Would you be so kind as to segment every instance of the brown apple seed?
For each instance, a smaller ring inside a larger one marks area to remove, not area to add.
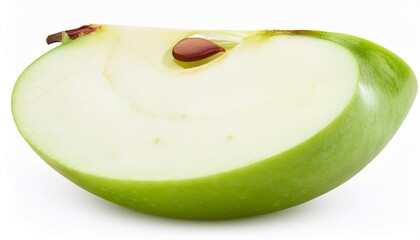
[[[186,62],[190,62],[202,60],[220,52],[225,52],[224,48],[208,40],[201,38],[185,38],[180,41],[174,46],[172,50],[172,54],[175,59],[179,61]]]

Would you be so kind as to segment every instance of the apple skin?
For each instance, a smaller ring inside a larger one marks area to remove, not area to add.
[[[353,36],[336,33],[301,30],[293,31],[267,31],[267,35],[286,34],[303,35],[327,40],[343,46],[353,53],[359,64],[360,74],[359,85],[350,103],[332,123],[308,140],[276,156],[242,168],[209,176],[191,179],[167,181],[137,181],[113,179],[95,176],[66,167],[33,147],[36,152],[51,166],[71,181],[90,192],[117,204],[146,213],[176,218],[209,220],[245,217],[267,213],[301,204],[333,189],[348,180],[364,167],[385,147],[402,123],[414,100],[417,90],[417,83],[413,73],[407,64],[393,53],[373,43]]]

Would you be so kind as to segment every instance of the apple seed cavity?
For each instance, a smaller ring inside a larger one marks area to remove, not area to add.
[[[192,62],[202,60],[214,55],[220,52],[225,52],[224,48],[206,39],[202,38],[185,38],[180,41],[173,47],[172,52],[173,57],[177,60],[183,62]]]

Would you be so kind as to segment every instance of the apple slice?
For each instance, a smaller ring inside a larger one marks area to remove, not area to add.
[[[312,199],[336,187],[350,178],[372,160],[393,136],[408,112],[416,94],[417,83],[411,69],[397,56],[377,45],[350,35],[312,31],[199,31],[91,25],[51,35],[48,42],[62,41],[61,45],[41,57],[23,72],[17,82],[13,93],[12,108],[17,127],[30,146],[49,164],[66,177],[88,191],[123,206],[149,213],[173,217],[196,219],[221,219],[256,215],[290,207]],[[180,41],[199,35],[203,40],[188,40],[177,46]],[[171,52],[177,54],[177,60],[172,57]]]

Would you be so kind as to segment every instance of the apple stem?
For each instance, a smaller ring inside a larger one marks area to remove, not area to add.
[[[91,25],[84,25],[78,28],[74,29],[72,29],[56,33],[49,35],[46,40],[47,44],[49,44],[57,42],[62,42],[63,38],[63,33],[67,34],[68,37],[72,40],[76,39],[77,38],[82,35],[86,35],[90,33],[95,32],[98,27],[99,26]]]

